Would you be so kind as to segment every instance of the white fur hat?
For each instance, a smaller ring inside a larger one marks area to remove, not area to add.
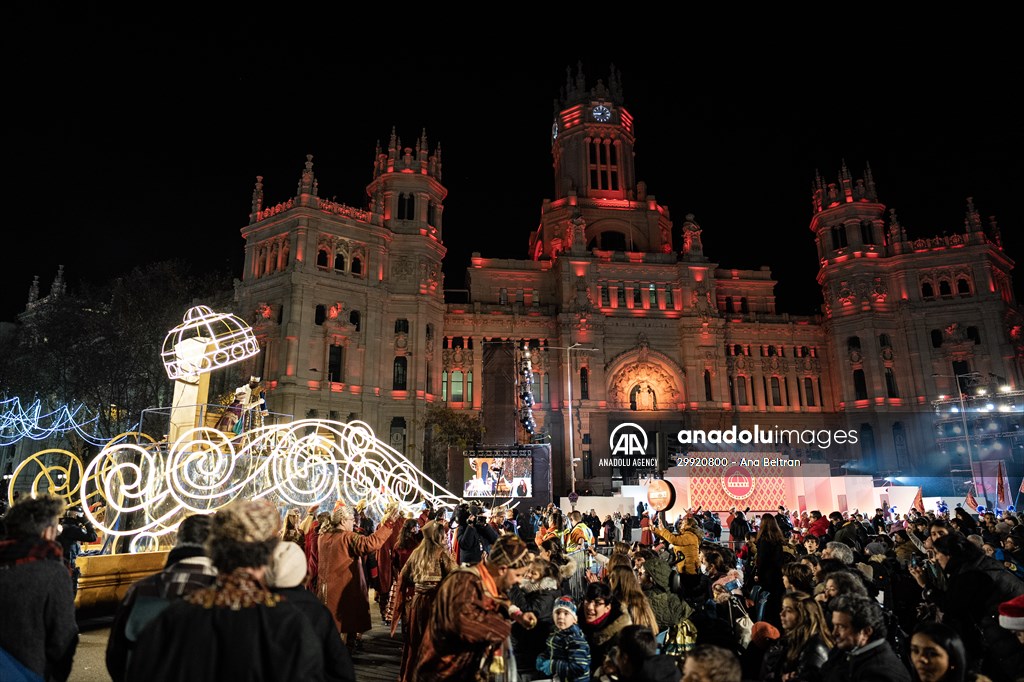
[[[290,588],[299,586],[305,579],[307,572],[307,561],[304,551],[294,541],[282,541],[275,548],[265,574],[267,584],[273,588]]]

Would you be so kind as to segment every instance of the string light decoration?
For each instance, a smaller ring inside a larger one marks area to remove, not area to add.
[[[109,441],[109,436],[99,436],[87,427],[98,424],[98,415],[90,417],[84,405],[80,404],[76,406],[65,405],[44,414],[42,402],[38,399],[25,408],[18,397],[0,400],[0,447],[14,445],[25,439],[39,441],[73,432],[90,444],[99,446]]]
[[[532,408],[535,402],[532,390],[533,377],[531,357],[531,353],[528,344],[524,343],[521,357],[519,374],[520,378],[520,388],[519,395],[521,407],[519,413],[520,423],[529,435],[533,435],[536,429],[536,422],[533,415]]]
[[[415,514],[425,499],[436,509],[456,507],[461,499],[418,470],[406,457],[376,437],[369,425],[358,421],[344,423],[311,418],[280,425],[263,426],[237,437],[209,427],[197,427],[184,434],[169,448],[140,433],[121,434],[85,467],[73,453],[61,450],[49,450],[34,454],[18,467],[10,491],[21,474],[32,475],[31,492],[49,492],[70,502],[79,501],[97,530],[114,537],[129,537],[131,550],[156,549],[188,514],[213,512],[234,500],[268,498],[302,508],[321,504],[330,509],[339,500],[350,506],[366,499],[370,515],[381,517],[389,503],[397,502],[401,510]],[[98,501],[105,509],[101,517],[93,512]],[[67,485],[59,486],[61,474],[66,475]]]

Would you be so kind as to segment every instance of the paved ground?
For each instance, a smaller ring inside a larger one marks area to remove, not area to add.
[[[376,604],[371,604],[372,630],[364,634],[364,652],[353,656],[358,682],[395,682],[398,678],[402,649],[401,632],[396,633],[397,639],[392,639],[389,630],[382,624]],[[106,670],[104,657],[112,617],[108,615],[92,615],[80,614],[80,640],[69,682],[112,682]]]

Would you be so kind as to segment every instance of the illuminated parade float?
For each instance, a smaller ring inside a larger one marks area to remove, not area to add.
[[[173,405],[166,412],[166,436],[157,437],[138,431],[117,435],[87,464],[69,450],[45,449],[23,460],[15,470],[8,490],[59,495],[71,504],[80,503],[92,524],[106,539],[101,556],[84,556],[82,590],[88,596],[90,574],[115,589],[129,584],[112,576],[135,568],[143,574],[162,567],[163,556],[126,561],[117,554],[151,552],[170,549],[179,522],[190,513],[210,513],[237,499],[268,498],[286,507],[331,509],[339,502],[353,506],[365,499],[369,516],[381,517],[387,505],[395,503],[410,513],[426,500],[436,508],[454,508],[460,498],[423,474],[405,456],[377,438],[369,426],[359,420],[346,423],[312,418],[273,423],[262,399],[258,377],[236,390],[232,405],[208,404],[209,374],[257,355],[261,350],[250,328],[240,318],[198,306],[187,311],[181,324],[168,332],[161,355],[169,378],[175,382]]]

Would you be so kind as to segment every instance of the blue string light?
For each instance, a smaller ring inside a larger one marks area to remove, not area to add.
[[[0,399],[0,446],[14,445],[24,439],[39,441],[73,432],[92,445],[105,445],[109,440],[109,436],[95,434],[95,428],[98,423],[98,415],[89,416],[88,410],[81,404],[74,406],[65,405],[44,414],[41,401],[37,400],[25,408],[18,397]]]

